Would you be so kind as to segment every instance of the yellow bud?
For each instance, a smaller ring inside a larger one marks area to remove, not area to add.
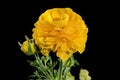
[[[22,45],[21,46],[21,51],[23,51],[26,55],[30,56],[28,55],[31,55],[35,53],[34,43],[32,39],[30,39],[30,42],[31,52],[29,52],[28,47],[28,41],[24,41]]]

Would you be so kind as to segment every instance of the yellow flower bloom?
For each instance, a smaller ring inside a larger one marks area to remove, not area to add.
[[[90,78],[89,73],[86,69],[81,69],[79,75],[80,80],[91,80],[91,76]]]
[[[85,49],[85,44],[87,40],[87,37],[88,29],[84,21],[80,15],[76,13],[70,8],[52,8],[54,9],[49,9],[40,15],[40,16],[37,22],[34,24],[35,28],[33,28],[33,35],[32,35],[35,40],[36,45],[40,48],[46,51],[43,51],[43,52],[47,51],[48,52],[44,55],[48,55],[51,50],[55,52],[58,57],[62,59],[62,61],[66,61],[71,55],[77,51],[81,52],[82,54]]]
[[[30,43],[31,51],[33,52],[29,52],[28,49],[28,41],[24,41],[22,45],[21,46],[21,51],[23,51],[26,55],[30,56],[28,55],[31,55],[35,53],[34,43],[32,39],[31,38]]]

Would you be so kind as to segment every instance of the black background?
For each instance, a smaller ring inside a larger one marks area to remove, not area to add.
[[[76,59],[80,62],[80,66],[83,68],[87,69],[90,73],[90,75],[92,78],[92,80],[97,80],[96,73],[97,75],[97,48],[96,39],[97,39],[96,35],[96,31],[98,19],[98,2],[86,0],[45,0],[17,0],[12,2],[8,5],[6,4],[4,9],[5,15],[3,19],[3,22],[6,27],[4,27],[4,36],[1,36],[7,45],[7,47],[5,44],[5,48],[4,52],[5,54],[2,59],[3,66],[5,66],[5,70],[4,68],[2,75],[3,73],[5,76],[3,80],[7,80],[5,79],[8,78],[11,80],[29,80],[27,79],[30,74],[32,74],[32,69],[26,61],[27,60],[32,58],[23,54],[20,50],[20,48],[18,44],[17,43],[18,41],[23,42],[25,39],[24,35],[28,35],[28,37],[32,37],[32,28],[34,27],[34,23],[38,20],[39,15],[48,9],[55,8],[62,8],[68,7],[72,8],[75,12],[81,15],[86,24],[89,29],[88,35],[88,39],[86,44],[86,48],[83,54],[81,55],[78,53],[74,54],[75,58]],[[78,75],[79,67],[73,67],[72,70],[72,74],[78,77]],[[76,80],[78,79],[77,77]],[[8,1],[7,3],[9,3]],[[1,30],[2,32],[2,29]]]

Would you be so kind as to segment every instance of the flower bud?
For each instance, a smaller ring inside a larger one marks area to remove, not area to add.
[[[22,51],[27,55],[29,55],[27,56],[31,55],[35,53],[34,43],[32,39],[24,41],[22,45],[21,46],[21,51]]]
[[[81,69],[79,75],[80,80],[91,80],[91,76],[90,78],[89,73],[86,69]]]

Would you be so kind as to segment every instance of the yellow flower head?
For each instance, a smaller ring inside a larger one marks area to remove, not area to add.
[[[48,55],[50,51],[54,51],[59,58],[63,60],[61,61],[66,61],[71,55],[77,51],[79,51],[81,54],[85,49],[85,44],[87,40],[87,37],[88,29],[84,21],[80,15],[76,13],[70,8],[52,8],[54,9],[49,9],[45,11],[45,12],[41,14],[37,22],[34,24],[35,28],[33,28],[33,35],[32,35],[35,40],[36,45],[43,50],[41,51],[44,52],[48,52],[42,54]]]
[[[30,43],[31,51],[33,52],[29,52],[28,49],[28,41],[27,40],[23,42],[23,44],[21,46],[21,51],[23,51],[26,55],[30,56],[28,55],[31,55],[35,53],[34,43],[32,39],[31,38]]]

